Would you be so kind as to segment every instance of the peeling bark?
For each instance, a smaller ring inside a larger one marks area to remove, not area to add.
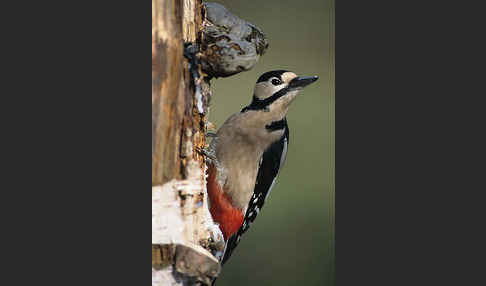
[[[208,284],[219,273],[219,262],[213,254],[217,251],[214,246],[222,239],[217,226],[213,222],[209,213],[205,193],[205,166],[203,157],[196,152],[195,148],[203,148],[205,144],[205,112],[210,95],[208,81],[201,80],[198,87],[201,104],[205,106],[201,114],[197,108],[196,87],[191,70],[191,63],[184,55],[184,43],[197,43],[202,21],[200,1],[190,0],[152,0],[152,187],[152,223],[152,265],[153,285],[187,285]]]
[[[209,105],[211,95],[209,82],[210,77],[218,75],[203,72],[201,61],[211,64],[204,56],[201,47],[207,47],[208,43],[202,41],[209,38],[203,29],[209,22],[205,19],[206,11],[201,0],[152,0],[152,285],[209,285],[220,271],[219,259],[224,248],[224,241],[220,229],[213,221],[209,212],[206,188],[206,167],[203,156],[196,151],[205,147],[205,138]],[[253,33],[245,36],[253,46],[248,51],[252,53],[258,43],[267,43],[262,33]],[[259,29],[242,20],[240,26],[250,31]],[[223,52],[222,62],[232,67],[236,64],[228,62]],[[224,17],[229,17],[226,9],[219,9]],[[248,70],[253,65],[246,65],[244,70]],[[259,56],[265,50],[258,50]],[[227,43],[217,43],[224,47]]]

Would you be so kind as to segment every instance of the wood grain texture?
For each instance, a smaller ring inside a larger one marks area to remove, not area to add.
[[[209,105],[211,97],[210,84],[210,76],[204,73],[200,63],[203,32],[203,24],[206,20],[202,0],[152,0],[152,273],[153,285],[208,285],[220,271],[218,260],[222,256],[224,248],[223,234],[209,213],[205,174],[206,170],[204,159],[196,150],[205,147],[206,142],[205,138]],[[193,49],[185,49],[185,44],[192,44]]]
[[[152,185],[162,184],[173,178],[182,178],[179,159],[182,122],[184,114],[184,95],[181,90],[183,70],[182,16],[182,3],[178,0],[152,0],[152,6],[152,121]]]
[[[184,43],[198,43],[202,23],[201,0],[152,0],[152,146],[153,228],[152,261],[153,285],[190,285],[209,284],[213,276],[219,272],[219,265],[217,260],[211,253],[215,239],[214,229],[220,230],[213,222],[208,210],[205,186],[205,165],[203,157],[196,152],[196,148],[203,148],[205,144],[205,133],[207,105],[210,97],[209,81],[201,77],[196,82],[191,73],[191,62],[184,57]],[[171,218],[175,217],[184,224],[179,229],[161,230],[163,228],[170,228],[173,224],[167,221],[168,211]],[[196,85],[200,88],[204,112],[200,113],[197,108]],[[173,207],[162,212],[158,211],[154,215],[154,204],[169,204]],[[170,192],[171,196],[162,196],[154,200],[156,192]],[[196,67],[199,72],[201,67]]]

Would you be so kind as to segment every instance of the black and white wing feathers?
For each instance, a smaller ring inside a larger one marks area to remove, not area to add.
[[[289,131],[285,118],[284,121],[284,136],[279,140],[272,144],[264,153],[261,159],[257,177],[254,191],[250,203],[246,212],[243,224],[235,235],[231,236],[228,240],[222,261],[222,265],[228,260],[239,241],[242,235],[246,232],[250,225],[255,219],[257,215],[263,207],[264,203],[275,183],[279,172],[285,161],[289,140]]]

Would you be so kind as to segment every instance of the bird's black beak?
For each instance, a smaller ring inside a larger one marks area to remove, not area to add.
[[[311,76],[309,77],[297,77],[291,80],[288,86],[291,89],[300,89],[314,82],[318,79],[318,76]]]

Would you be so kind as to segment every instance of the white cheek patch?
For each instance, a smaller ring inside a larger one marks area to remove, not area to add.
[[[258,99],[263,100],[273,95],[273,94],[286,87],[286,84],[278,85],[280,86],[275,86],[270,83],[266,82],[261,82],[256,85],[254,90],[254,94]]]

